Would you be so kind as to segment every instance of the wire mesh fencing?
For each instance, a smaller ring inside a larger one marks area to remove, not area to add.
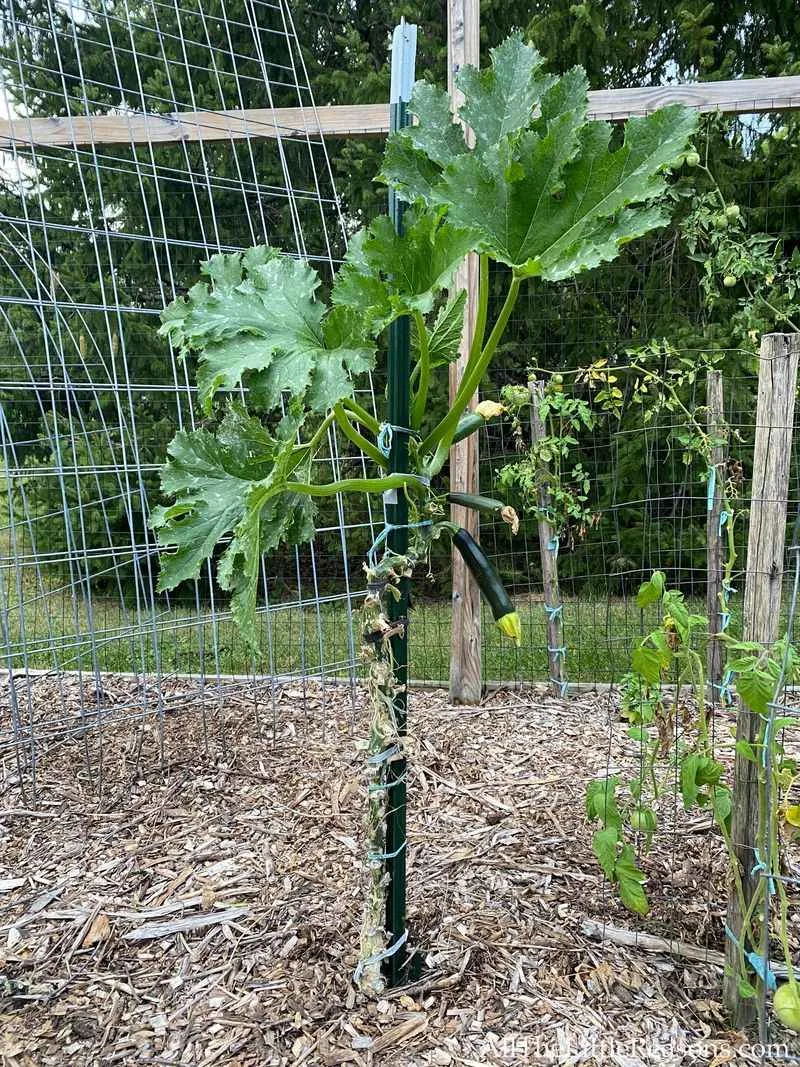
[[[192,372],[157,334],[161,309],[197,279],[199,263],[212,255],[267,243],[310,261],[328,281],[347,238],[325,143],[319,132],[303,54],[288,6],[247,0],[209,5],[150,2],[134,8],[79,3],[31,5],[14,1],[0,17],[0,110],[9,118],[0,161],[0,434],[3,518],[0,533],[0,622],[11,714],[3,731],[2,747],[26,746],[86,725],[179,707],[174,677],[192,675],[201,691],[231,691],[249,684],[241,676],[268,678],[267,691],[281,676],[352,676],[356,658],[351,595],[360,585],[360,564],[350,536],[375,537],[372,508],[336,501],[315,545],[282,554],[262,584],[263,657],[246,655],[209,573],[170,597],[157,594],[158,557],[147,519],[159,497],[158,472],[174,430],[201,425]],[[258,108],[307,107],[305,131],[258,123]],[[333,472],[364,470],[331,432],[320,462]],[[129,676],[127,695],[108,697],[108,672]],[[144,139],[138,124],[143,116],[173,115]],[[249,108],[248,130],[219,115]],[[361,399],[372,406],[371,384]]]

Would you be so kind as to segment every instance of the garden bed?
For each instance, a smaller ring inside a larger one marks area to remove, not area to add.
[[[616,902],[591,852],[583,798],[586,781],[635,762],[638,748],[617,720],[612,693],[559,701],[540,691],[497,692],[480,707],[452,708],[443,693],[413,692],[409,872],[411,943],[424,949],[427,964],[419,985],[368,1002],[354,987],[363,889],[363,781],[358,741],[366,734],[365,701],[345,689],[296,686],[271,694],[242,688],[226,696],[224,744],[220,709],[204,695],[205,729],[190,693],[181,693],[180,712],[165,715],[162,739],[155,718],[74,732],[38,754],[36,807],[20,796],[18,764],[6,754],[0,844],[4,994],[0,1016],[0,1061],[5,1065],[183,1064],[252,1067],[276,1064],[462,1064],[485,1063],[684,1064],[750,1062],[740,1037],[727,1031],[720,1004],[725,868],[722,846],[707,821],[670,812],[644,864],[653,914],[638,920]],[[601,939],[605,924],[694,945],[696,959]],[[107,690],[120,703],[135,704],[128,680],[109,678]],[[54,697],[42,678],[39,698],[43,712]]]

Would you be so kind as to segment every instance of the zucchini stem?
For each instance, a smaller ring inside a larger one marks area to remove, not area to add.
[[[428,454],[434,449],[436,454],[432,466],[432,472],[436,474],[443,464],[443,459],[438,467],[435,466],[442,454],[446,457],[462,414],[480,384],[493,355],[504,333],[518,296],[522,279],[513,274],[505,301],[483,350],[471,352],[469,359],[451,407],[447,414],[421,444],[419,450],[420,455]]]
[[[346,412],[341,404],[336,404],[333,410],[335,421],[346,437],[378,466],[383,469],[388,469],[388,460],[379,450],[377,446],[368,441],[351,423]]]
[[[411,427],[416,429],[420,426],[423,418],[427,401],[430,379],[430,362],[429,339],[423,315],[419,310],[415,309],[413,316],[419,343],[419,359],[415,369],[419,368],[419,381],[411,409]]]

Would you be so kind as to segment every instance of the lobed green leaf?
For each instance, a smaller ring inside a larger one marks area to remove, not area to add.
[[[208,413],[218,390],[231,391],[244,384],[253,388],[253,402],[269,411],[279,406],[284,393],[304,400],[311,411],[324,412],[341,399],[353,395],[351,376],[373,368],[375,350],[358,314],[347,313],[346,329],[342,312],[333,315],[315,296],[320,280],[316,272],[306,264],[262,245],[241,253],[220,253],[200,267],[208,281],[195,284],[185,298],[179,297],[163,312],[160,333],[170,339],[183,357],[194,351],[198,355],[197,382],[201,404]]]
[[[162,491],[176,498],[174,505],[154,509],[150,521],[162,548],[159,591],[171,590],[184,581],[198,577],[203,564],[211,558],[218,543],[227,535],[233,536],[219,562],[217,577],[222,588],[233,593],[232,608],[234,618],[250,646],[256,648],[256,594],[261,556],[282,542],[297,544],[313,536],[313,505],[308,497],[287,493],[284,487],[289,478],[302,476],[310,481],[310,470],[300,470],[304,454],[293,445],[300,419],[284,418],[274,436],[240,408],[231,408],[215,434],[203,430],[178,432],[168,448],[169,459],[161,474]]]

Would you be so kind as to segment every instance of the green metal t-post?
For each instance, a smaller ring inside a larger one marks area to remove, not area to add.
[[[388,880],[386,904],[387,949],[391,949],[406,933],[406,759],[400,759],[387,764],[387,807],[385,845]],[[393,427],[408,428],[410,413],[410,324],[408,317],[402,317],[390,325],[388,360],[388,421]],[[411,124],[407,109],[414,80],[417,27],[403,22],[394,29],[392,48],[392,68],[390,102],[390,130],[395,131]],[[408,650],[407,625],[409,598],[409,579],[401,579],[399,599],[390,599],[388,609],[390,619],[404,621],[402,633],[390,639],[397,687],[394,710],[398,735],[405,735],[407,714]],[[391,528],[387,541],[389,550],[403,556],[408,550],[408,504],[403,490],[394,490],[385,495],[386,517]],[[400,985],[409,978],[407,942],[403,944],[384,961],[384,973],[389,986]],[[391,472],[408,472],[409,436],[396,428],[392,433],[389,466]],[[389,196],[389,212],[398,235],[403,233],[403,204],[390,189]]]

